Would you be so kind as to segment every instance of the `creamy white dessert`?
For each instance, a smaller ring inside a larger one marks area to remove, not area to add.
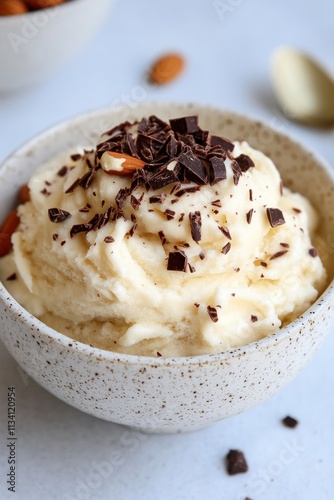
[[[105,349],[130,354],[171,357],[212,353],[247,344],[269,335],[296,318],[313,303],[324,286],[326,278],[325,270],[311,240],[317,225],[317,214],[305,198],[284,188],[278,171],[270,159],[244,142],[231,143],[223,138],[212,137],[200,130],[195,117],[171,121],[172,127],[152,117],[138,125],[126,124],[105,134],[96,150],[88,152],[79,149],[74,155],[51,162],[35,174],[29,181],[30,201],[18,207],[20,225],[12,237],[13,251],[0,260],[0,278],[10,292],[26,309],[56,330],[82,342]]]

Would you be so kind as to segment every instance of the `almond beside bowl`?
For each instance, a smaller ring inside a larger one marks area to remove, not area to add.
[[[0,92],[10,91],[33,84],[43,79],[80,51],[96,31],[105,19],[114,0],[99,0],[99,9],[97,9],[95,0],[70,0],[57,6],[16,15],[0,16],[0,65],[1,69]]]
[[[219,420],[244,411],[269,397],[295,377],[313,356],[332,327],[334,320],[333,304],[334,292],[333,280],[334,180],[333,171],[323,160],[289,137],[255,120],[232,112],[190,104],[167,104],[145,103],[135,109],[123,108],[102,110],[70,120],[55,127],[37,137],[11,155],[3,164],[0,171],[0,207],[2,215],[8,213],[14,206],[18,189],[23,182],[27,181],[37,168],[59,153],[74,149],[78,144],[89,149],[103,132],[126,120],[132,121],[153,114],[165,119],[198,114],[202,127],[233,140],[243,139],[273,159],[281,174],[285,185],[307,197],[320,215],[321,223],[319,232],[327,247],[322,255],[328,276],[328,288],[303,315],[277,332],[251,344],[216,354],[173,358],[141,356],[115,353],[83,344],[48,327],[29,313],[9,294],[4,285],[0,284],[1,338],[9,351],[25,371],[41,385],[62,400],[85,412],[100,418],[150,432],[178,432],[198,429]]]

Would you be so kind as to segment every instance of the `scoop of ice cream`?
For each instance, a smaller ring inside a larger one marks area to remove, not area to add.
[[[216,352],[255,341],[275,331],[298,316],[314,302],[325,281],[325,271],[310,238],[317,225],[316,213],[306,199],[283,188],[279,173],[270,159],[244,142],[233,144],[223,138],[210,137],[200,130],[194,117],[181,129],[177,120],[169,126],[155,118],[138,125],[124,124],[103,136],[96,150],[89,152],[82,151],[65,159],[54,161],[33,176],[29,183],[31,201],[19,207],[20,225],[13,237],[13,252],[0,260],[0,276],[10,291],[26,309],[57,330],[85,343],[111,350],[142,355],[182,356]],[[4,281],[14,271],[17,280]]]

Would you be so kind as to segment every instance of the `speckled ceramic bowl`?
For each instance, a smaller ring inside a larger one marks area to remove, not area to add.
[[[269,397],[296,376],[312,357],[334,322],[334,287],[333,282],[309,310],[298,319],[278,332],[258,342],[220,354],[174,359],[154,358],[115,354],[76,342],[46,326],[22,308],[0,284],[1,336],[9,351],[26,372],[41,385],[59,398],[89,414],[111,421],[152,432],[174,432],[198,429],[216,421],[246,410]],[[100,111],[68,121],[42,134],[14,153],[3,165],[0,171],[0,213],[5,214],[12,208],[18,187],[27,180],[36,168],[57,153],[80,144],[90,147],[101,132],[126,119],[133,119],[154,113],[163,118],[199,113],[202,127],[234,139],[246,139],[253,146],[267,153],[278,166],[286,185],[308,197],[322,217],[321,232],[328,249],[319,248],[328,269],[329,281],[333,281],[333,269],[329,266],[334,260],[334,174],[325,162],[288,137],[244,116],[196,105],[157,104],[151,103],[132,108]]]

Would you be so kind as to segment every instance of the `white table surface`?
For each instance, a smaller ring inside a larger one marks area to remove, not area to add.
[[[61,402],[24,376],[4,347],[0,345],[0,498],[23,500],[72,500],[77,499],[140,500],[175,499],[242,500],[247,496],[254,500],[332,500],[334,496],[334,373],[333,363],[334,337],[332,333],[311,363],[297,379],[275,396],[255,409],[196,433],[161,436],[132,433],[125,428],[90,417]],[[105,24],[81,54],[40,85],[12,94],[0,95],[0,160],[33,135],[55,123],[88,110],[121,102],[135,105],[138,100],[158,100],[197,101],[245,112],[282,128],[321,154],[334,166],[334,130],[321,131],[291,123],[283,117],[272,95],[269,76],[269,58],[274,48],[284,43],[309,51],[330,69],[334,69],[334,3],[327,0],[296,0],[292,2],[251,0],[223,0],[219,2],[200,0],[173,0],[156,2],[147,0],[118,0]],[[187,59],[187,70],[180,79],[165,87],[149,88],[145,82],[145,70],[156,56],[171,50],[182,52]],[[18,472],[16,494],[6,492],[7,388],[15,385],[17,393]],[[250,469],[247,474],[228,477],[222,459],[231,447],[245,451]],[[300,419],[300,425],[294,430],[283,427],[279,420],[288,414]],[[117,451],[113,473],[106,477],[105,468]]]

